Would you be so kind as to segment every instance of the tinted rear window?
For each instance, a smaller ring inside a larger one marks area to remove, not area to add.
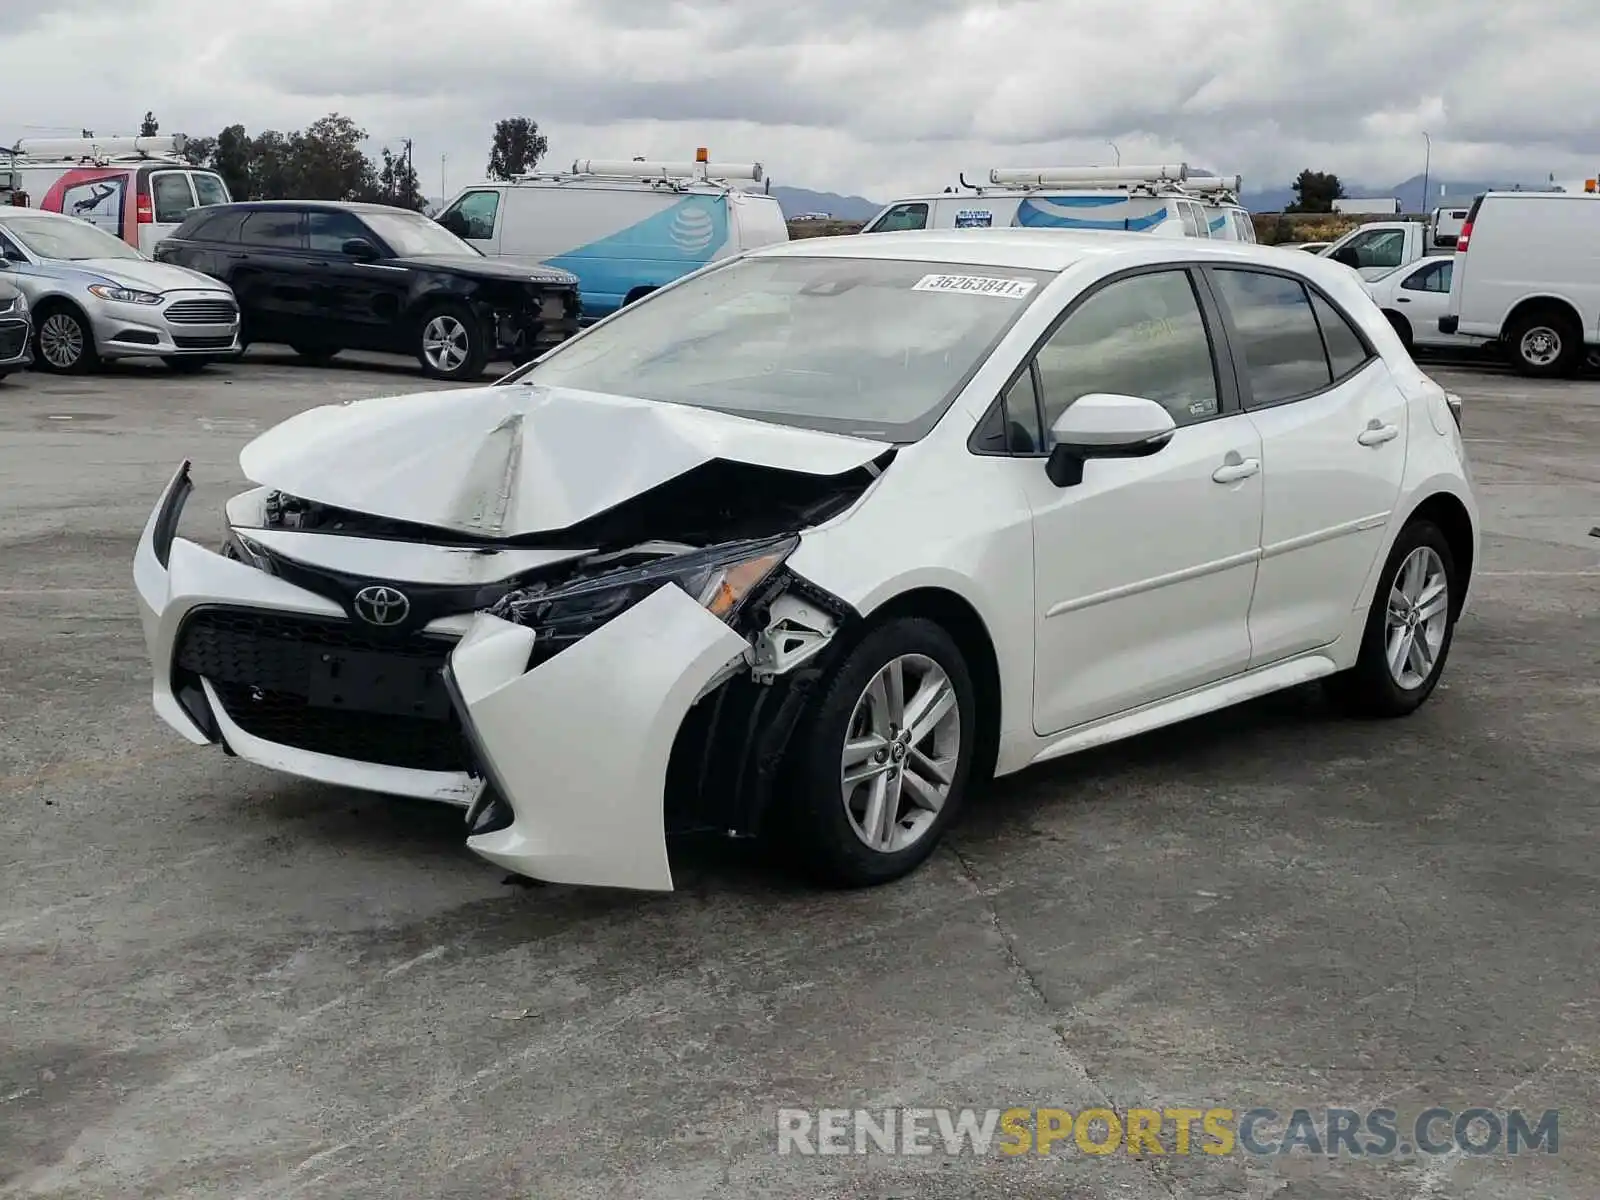
[[[215,212],[197,211],[188,218],[172,236],[180,239],[225,242],[239,241],[239,231],[246,214],[239,211],[227,211]]]

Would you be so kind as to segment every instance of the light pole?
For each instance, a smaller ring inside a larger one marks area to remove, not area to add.
[[[1430,196],[1429,189],[1431,165],[1431,138],[1426,130],[1421,133],[1425,140],[1426,148],[1423,190],[1423,203],[1422,210],[1425,216],[1429,210]]]
[[[1117,146],[1116,143],[1108,141],[1106,144],[1110,146],[1113,150],[1115,155],[1115,164],[1120,166],[1120,150]]]
[[[440,159],[441,181],[441,204],[448,196],[446,181],[446,172],[447,154],[441,154]]]

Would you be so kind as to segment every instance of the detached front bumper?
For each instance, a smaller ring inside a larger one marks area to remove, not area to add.
[[[208,609],[355,627],[339,604],[256,568],[211,552],[174,534],[191,485],[187,461],[170,481],[140,538],[133,565],[139,608],[154,675],[152,697],[158,715],[193,744],[220,743],[236,755],[268,768],[333,784],[472,805],[486,783],[511,814],[508,823],[468,837],[471,850],[509,871],[550,882],[656,890],[673,889],[666,849],[665,790],[675,740],[691,708],[743,665],[751,643],[673,583],[666,583],[613,619],[529,670],[537,634],[531,629],[481,612],[441,662],[441,672],[473,769],[460,772],[420,771],[274,742],[232,718],[217,682],[183,668],[178,648],[187,623],[202,618]]]
[[[603,626],[530,671],[535,631],[487,614],[480,615],[451,656],[446,680],[491,785],[515,815],[509,826],[469,837],[468,846],[486,859],[519,874],[548,881],[653,890],[673,889],[665,842],[665,787],[674,741],[692,705],[744,660],[750,644],[678,587],[669,582]]]

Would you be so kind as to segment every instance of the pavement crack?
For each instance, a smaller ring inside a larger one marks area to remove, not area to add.
[[[1027,989],[1049,1014],[1056,1009],[1043,984],[1017,952],[1016,940],[1005,924],[991,896],[985,891],[981,879],[973,865],[956,846],[948,843],[950,852],[963,878],[983,905],[991,924],[999,936],[1002,956]],[[1055,1029],[1060,1037],[1062,1031],[1058,1025]]]
[[[1380,881],[1375,884],[1389,902],[1391,913],[1406,935],[1410,961],[1410,990],[1409,1001],[1402,1017],[1409,1017],[1417,1005],[1421,989],[1421,961],[1417,951],[1417,940],[1415,934],[1388,886]]]

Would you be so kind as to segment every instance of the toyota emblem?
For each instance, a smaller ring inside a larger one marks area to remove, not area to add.
[[[371,625],[390,627],[401,623],[409,616],[410,606],[408,598],[398,590],[384,585],[374,585],[363,588],[354,595],[353,606],[356,615]]]

